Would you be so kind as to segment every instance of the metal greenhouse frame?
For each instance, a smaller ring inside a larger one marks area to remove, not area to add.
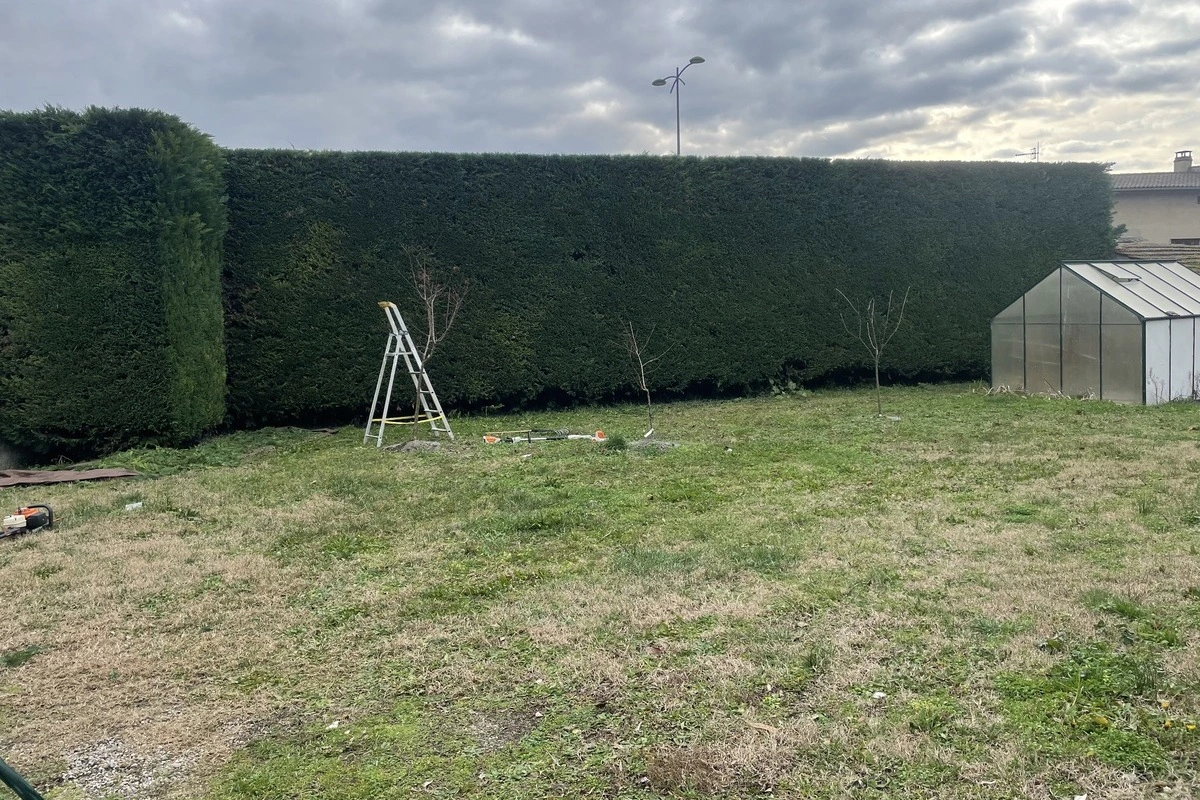
[[[1152,405],[1178,399],[1200,399],[1200,349],[1196,344],[1200,311],[1200,276],[1177,262],[1118,261],[1062,262],[1054,271],[992,319],[992,385],[1018,391],[1098,397],[1119,402]]]

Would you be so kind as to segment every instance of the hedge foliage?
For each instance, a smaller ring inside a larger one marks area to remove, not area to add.
[[[430,253],[439,269],[469,277],[472,286],[458,325],[430,367],[436,388],[450,407],[601,400],[630,392],[634,378],[620,338],[623,319],[654,335],[651,351],[673,347],[652,379],[661,392],[732,391],[784,377],[812,381],[861,371],[866,356],[842,329],[840,289],[855,300],[913,288],[906,323],[885,354],[885,367],[894,377],[931,378],[987,374],[989,318],[1064,258],[1105,257],[1114,251],[1109,182],[1100,164],[930,163],[757,158],[693,158],[350,153],[231,150],[227,168],[231,229],[226,241],[225,292],[231,414],[241,423],[362,416],[370,398],[387,328],[377,300],[397,301],[410,324],[420,316],[407,280],[411,251]]]
[[[228,222],[224,204],[223,153],[211,140],[171,115],[151,111],[90,109],[82,113],[52,108],[30,113],[0,112],[0,438],[32,454],[96,452],[144,442],[183,443],[222,421],[226,381],[220,287],[222,244]]]

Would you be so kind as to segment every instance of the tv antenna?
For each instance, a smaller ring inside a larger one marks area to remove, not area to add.
[[[1031,160],[1035,162],[1039,162],[1041,152],[1040,143],[1038,141],[1030,151],[1014,154],[1014,157],[1022,157],[1026,156],[1031,157]]]

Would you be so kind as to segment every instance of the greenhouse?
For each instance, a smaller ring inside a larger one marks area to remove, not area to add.
[[[1065,262],[1021,297],[992,319],[992,386],[1034,394],[1045,393],[1098,398],[1127,403],[1156,404],[1176,399],[1200,397],[1200,349],[1196,348],[1197,319],[1200,314],[1200,276],[1177,262],[1116,261],[1112,262]]]

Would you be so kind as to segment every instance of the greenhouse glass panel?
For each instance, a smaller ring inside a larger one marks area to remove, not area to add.
[[[1111,264],[1098,265],[1111,269],[1102,270],[1089,264],[1074,264],[1071,269],[1089,282],[1101,289],[1107,299],[1112,300],[1132,311],[1141,318],[1152,318],[1161,316],[1163,312],[1160,308],[1139,296],[1142,288],[1139,281],[1121,282],[1118,278],[1132,274]]]
[[[1049,275],[1025,295],[1025,323],[1030,324],[1050,323],[1058,324],[1060,320],[1060,304],[1059,289],[1061,268]]]
[[[1171,399],[1193,398],[1197,393],[1196,379],[1193,368],[1195,344],[1195,318],[1170,320],[1170,349]]]
[[[1024,297],[1022,296],[996,316],[993,321],[995,323],[1002,323],[1015,324],[1019,325],[1024,323]]]
[[[1171,396],[1170,352],[1171,348],[1170,320],[1156,320],[1147,322],[1143,329],[1144,372],[1146,381],[1146,389],[1145,400],[1147,404],[1152,405],[1169,401]]]
[[[1062,312],[1064,324],[1100,324],[1101,295],[1099,291],[1069,270],[1063,270],[1062,279]]]
[[[1100,390],[1100,326],[1096,324],[1063,325],[1062,373],[1063,393],[1072,396],[1098,395]],[[1099,297],[1097,297],[1096,317],[1099,316]],[[1066,294],[1064,287],[1064,299]]]
[[[1127,271],[1139,276],[1143,296],[1150,302],[1172,315],[1187,316],[1197,311],[1197,301],[1192,298],[1190,284],[1183,287],[1176,287],[1170,279],[1174,276],[1150,268],[1147,264],[1134,264],[1127,267]]]
[[[1200,275],[1180,264],[1173,264],[1169,263],[1143,263],[1139,265],[1145,270],[1160,277],[1187,295],[1190,299],[1189,312],[1194,313],[1200,313]]]
[[[1060,381],[1061,327],[1057,324],[1026,324],[1025,329],[1026,345],[1025,349],[1027,382],[1026,391],[1037,393],[1061,390]]]
[[[1101,361],[1101,399],[1123,402],[1141,403],[1143,399],[1143,363],[1142,330],[1140,325],[1111,324],[1101,326]],[[1106,301],[1105,312],[1108,306]]]
[[[991,328],[992,332],[992,387],[1005,386],[1016,391],[1024,390],[1024,343],[1023,326],[1010,324],[993,324]]]
[[[1200,347],[1196,347],[1193,343],[1193,362],[1192,367],[1193,383],[1196,388],[1200,389],[1200,386],[1195,386],[1196,384],[1200,384]],[[1200,328],[1200,325],[1196,325],[1196,320],[1193,320],[1193,324]],[[1200,397],[1195,398],[1200,400]]]
[[[1122,325],[1141,325],[1141,319],[1131,312],[1119,303],[1104,295],[1102,299],[1102,324],[1107,325],[1117,324]]]

